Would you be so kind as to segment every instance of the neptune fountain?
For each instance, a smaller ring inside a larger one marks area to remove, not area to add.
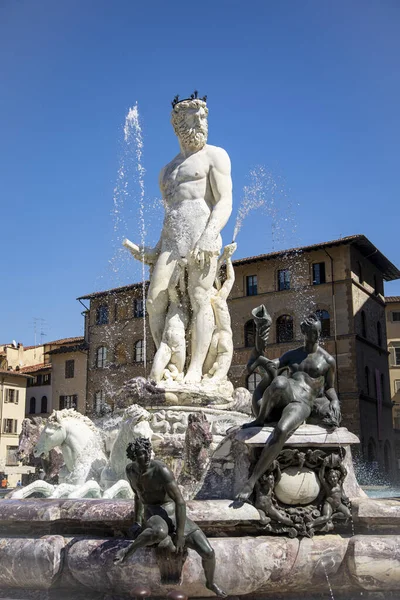
[[[33,450],[36,458],[49,456],[58,448],[63,461],[58,484],[45,479],[33,482],[0,502],[0,594],[18,594],[18,598],[43,597],[127,598],[142,594],[161,597],[178,588],[189,597],[252,595],[270,599],[282,595],[354,598],[379,592],[394,598],[400,587],[400,503],[395,500],[372,500],[367,498],[355,478],[351,448],[359,439],[340,424],[340,403],[335,390],[335,360],[318,344],[321,324],[314,314],[303,319],[304,345],[273,360],[267,359],[271,320],[264,304],[252,311],[256,330],[255,347],[248,360],[248,373],[257,371],[262,378],[253,395],[241,388],[234,390],[228,376],[233,350],[231,321],[226,301],[234,281],[232,258],[237,244],[222,247],[221,233],[232,211],[232,187],[229,156],[223,149],[207,144],[207,101],[196,93],[186,99],[173,98],[171,119],[181,150],[162,171],[159,179],[166,213],[159,242],[152,249],[124,239],[124,247],[138,260],[150,266],[150,284],[147,301],[150,328],[157,350],[148,381],[140,377],[126,382],[119,394],[115,414],[95,421],[72,410],[54,411],[46,423],[39,424]],[[21,454],[31,430],[26,424],[21,441]]]

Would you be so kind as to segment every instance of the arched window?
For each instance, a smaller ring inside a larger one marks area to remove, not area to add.
[[[289,315],[282,315],[277,319],[276,326],[276,331],[277,343],[289,342],[293,340],[293,318]]]
[[[368,462],[375,462],[376,460],[376,446],[375,442],[373,438],[370,438],[367,449],[367,458]]]
[[[244,339],[245,347],[254,347],[255,345],[255,337],[256,329],[255,325],[254,320],[250,320],[245,323],[244,330]]]
[[[378,321],[377,324],[377,340],[378,346],[382,347],[382,330],[380,321]]]
[[[31,397],[30,400],[30,405],[29,414],[35,414],[36,410],[36,401],[35,397]]]
[[[330,316],[328,311],[321,309],[323,310],[316,310],[316,314],[319,319],[320,319],[321,323],[321,337],[329,337],[330,335]]]
[[[102,346],[97,349],[96,356],[96,367],[100,368],[104,368],[106,366],[107,362],[107,348],[104,346]]]
[[[384,466],[386,473],[390,473],[391,467],[391,449],[390,444],[388,440],[386,440],[384,446]]]
[[[248,377],[246,382],[247,388],[251,394],[253,394],[257,386],[260,382],[262,378],[261,377],[258,373],[255,372],[251,374]]]
[[[134,358],[135,362],[143,362],[144,360],[144,341],[141,339],[136,342],[134,346]]]
[[[367,365],[365,368],[365,391],[368,396],[370,395],[370,383],[369,368]]]
[[[41,413],[47,413],[47,397],[45,396],[44,395],[41,399]]]
[[[362,337],[367,338],[367,329],[366,320],[366,316],[364,311],[361,311],[361,331]]]
[[[127,351],[124,343],[121,342],[116,346],[115,351],[115,359],[117,363],[122,365],[127,363],[128,362],[127,357]]]
[[[358,260],[357,263],[357,272],[359,283],[362,284],[364,280],[363,279],[362,267],[360,262]]]

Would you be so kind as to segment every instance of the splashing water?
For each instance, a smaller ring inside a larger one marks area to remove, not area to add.
[[[262,208],[271,218],[272,222],[272,228],[276,227],[277,219],[277,211],[275,201],[275,197],[278,190],[278,185],[271,172],[267,171],[264,166],[257,166],[250,171],[250,177],[251,181],[249,185],[244,186],[243,191],[243,197],[239,207],[236,219],[233,236],[233,241],[235,241],[242,227],[244,221],[251,211]]]
[[[133,143],[137,166],[139,190],[139,213],[140,243],[142,259],[142,291],[143,313],[143,360],[145,371],[147,362],[146,355],[146,313],[145,309],[146,295],[146,266],[144,258],[146,235],[146,226],[144,214],[145,206],[145,189],[144,180],[145,170],[142,163],[143,143],[142,131],[139,118],[138,105],[137,102],[129,111],[125,121],[124,132],[124,139],[128,147]]]

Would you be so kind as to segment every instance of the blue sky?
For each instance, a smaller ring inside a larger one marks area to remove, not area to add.
[[[244,186],[253,184],[248,173],[261,164],[278,185],[274,201],[277,214],[273,220],[268,210],[258,210],[246,218],[238,237],[237,258],[295,245],[314,243],[362,232],[399,267],[399,235],[400,39],[398,32],[400,5],[396,0],[361,0],[326,2],[303,0],[272,1],[266,0],[181,2],[117,0],[3,0],[0,4],[0,177],[2,260],[0,344],[16,339],[27,345],[34,342],[33,317],[44,318],[45,341],[82,333],[81,307],[75,297],[138,280],[139,268],[115,251],[126,232],[132,240],[139,240],[138,211],[139,194],[132,151],[124,150],[122,129],[127,109],[138,101],[144,140],[143,158],[147,205],[151,207],[159,195],[157,185],[158,171],[179,149],[169,122],[170,102],[175,94],[186,96],[196,88],[209,99],[209,142],[224,147],[231,155],[234,187],[234,211],[222,237],[230,242]],[[122,158],[129,166],[128,194],[116,220],[113,210],[113,194]],[[148,241],[155,241],[162,225],[160,210],[147,210]],[[400,294],[400,282],[386,285],[386,294]],[[266,192],[267,205],[273,201]]]

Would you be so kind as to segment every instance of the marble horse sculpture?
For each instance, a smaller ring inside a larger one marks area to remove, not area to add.
[[[321,323],[316,315],[309,315],[301,324],[301,330],[304,336],[304,345],[294,350],[287,351],[280,359],[270,360],[262,354],[267,343],[271,320],[265,307],[261,306],[253,310],[256,329],[256,344],[248,364],[248,369],[250,373],[260,366],[263,370],[263,378],[253,394],[253,409],[255,419],[241,428],[260,427],[272,422],[277,422],[271,435],[268,439],[250,477],[238,495],[238,500],[247,500],[252,493],[256,483],[269,469],[282,450],[286,441],[301,424],[316,415],[321,424],[328,424],[331,428],[338,426],[340,421],[340,404],[334,387],[336,364],[334,358],[319,345]]]
[[[198,384],[209,374],[202,371],[207,357],[215,330],[215,316],[212,304],[213,286],[216,278],[220,252],[222,247],[221,231],[227,222],[232,210],[232,188],[230,160],[226,152],[221,148],[207,144],[208,125],[207,121],[208,111],[206,100],[196,97],[174,102],[171,117],[172,124],[179,141],[180,152],[161,172],[159,181],[165,209],[164,221],[159,243],[153,248],[140,248],[128,240],[123,243],[137,259],[142,260],[151,266],[151,275],[146,307],[148,312],[150,329],[157,349],[170,343],[170,354],[173,358],[166,370],[176,379],[192,384]],[[165,372],[164,360],[156,359],[149,377],[157,383],[163,379]],[[190,348],[190,362],[185,374],[183,350],[187,342]],[[216,367],[212,375],[214,381],[226,378],[226,368],[219,372]],[[183,306],[182,299],[189,298],[188,307]]]
[[[34,456],[39,457],[57,446],[61,449],[65,464],[59,474],[60,482],[75,485],[82,485],[89,479],[99,480],[102,469],[107,465],[107,459],[104,449],[104,442],[97,428],[89,418],[72,409],[65,409],[53,412],[41,434],[34,450]]]
[[[57,448],[52,448],[47,455],[43,454],[38,458],[33,455],[34,448],[46,423],[46,419],[36,416],[31,418],[27,418],[22,421],[21,431],[19,439],[17,458],[25,464],[34,465],[36,471],[43,469],[44,475],[44,481],[51,483],[57,483],[60,470],[64,464],[64,460],[61,451]]]

